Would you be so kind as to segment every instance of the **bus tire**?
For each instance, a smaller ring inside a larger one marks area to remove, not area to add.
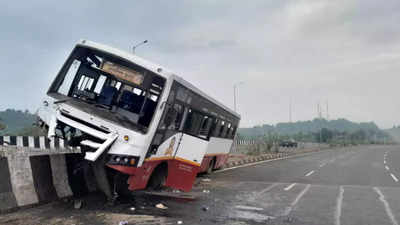
[[[211,174],[213,172],[215,165],[216,161],[215,156],[210,162],[206,172],[207,174]]]
[[[162,163],[156,167],[153,172],[148,182],[147,188],[150,190],[161,190],[164,186],[165,185],[168,173],[168,167],[167,163]]]
[[[132,192],[129,190],[129,186],[128,182],[129,176],[127,175],[118,173],[118,174],[114,175],[117,176],[114,178],[115,186],[115,190],[119,196],[124,197],[130,196]]]

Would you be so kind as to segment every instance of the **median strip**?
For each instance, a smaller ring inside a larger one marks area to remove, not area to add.
[[[248,159],[244,159],[235,161],[227,162],[222,169],[215,171],[215,173],[225,172],[226,171],[238,168],[251,166],[273,161],[281,160],[310,155],[310,154],[322,151],[323,149],[309,149],[304,151],[293,153],[290,154],[286,152],[284,153],[270,154],[266,154],[254,157],[249,157]],[[328,150],[332,150],[333,148],[331,149],[325,149]],[[238,157],[236,156],[229,156],[232,157]]]

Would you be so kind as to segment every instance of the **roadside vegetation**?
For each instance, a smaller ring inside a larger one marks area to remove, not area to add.
[[[20,135],[33,136],[39,136],[41,133],[40,129],[36,128],[33,124],[34,124],[36,120],[36,116],[27,110],[24,111],[20,110],[11,109],[7,109],[4,111],[0,111],[0,135],[5,136],[16,136]]]
[[[5,129],[6,127],[1,121],[1,117],[0,119],[0,131]]]
[[[255,143],[241,148],[248,148],[242,151],[252,155],[256,155],[264,153],[270,153],[277,152],[279,148],[279,143],[290,140],[301,143],[315,143],[333,146],[343,146],[365,144],[390,144],[395,143],[397,139],[393,138],[392,134],[386,131],[379,129],[374,122],[362,123],[357,123],[349,121],[345,119],[331,120],[330,121],[323,119],[315,119],[311,121],[302,121],[291,123],[279,123],[275,126],[267,124],[250,128],[240,128],[238,134],[238,139],[243,140],[252,141]],[[393,133],[398,132],[400,141],[400,126],[394,130],[394,128],[390,131]]]

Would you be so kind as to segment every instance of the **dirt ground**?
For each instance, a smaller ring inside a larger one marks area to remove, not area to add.
[[[19,209],[9,213],[0,214],[0,224],[15,225],[32,225],[43,224],[60,225],[115,224],[149,224],[153,225],[160,224],[188,224],[186,214],[178,208],[185,208],[185,205],[196,205],[205,200],[204,198],[207,194],[207,190],[213,186],[212,181],[208,181],[206,176],[199,176],[191,193],[184,193],[164,192],[160,193],[136,192],[131,196],[120,199],[113,205],[107,203],[106,198],[100,193],[93,193],[82,198],[82,209],[74,209],[74,199],[65,199],[28,208]],[[160,203],[165,205],[168,209],[160,209],[155,206]],[[198,212],[202,212],[202,208],[198,208]]]

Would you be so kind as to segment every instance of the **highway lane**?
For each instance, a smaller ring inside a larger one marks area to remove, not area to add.
[[[308,156],[261,164],[218,173],[212,178],[223,184],[224,196],[216,196],[228,201],[230,197],[237,201],[230,204],[220,206],[219,215],[225,216],[231,220],[240,220],[250,224],[254,223],[289,224],[390,224],[397,225],[400,220],[400,186],[396,177],[400,177],[399,169],[396,164],[400,159],[400,146],[359,146],[346,149],[339,149],[313,154]],[[394,169],[388,171],[386,167]]]
[[[80,210],[73,210],[71,203],[57,202],[31,209],[26,209],[4,216],[0,215],[0,224],[108,224],[113,223],[118,224],[119,220],[128,219],[136,224],[176,224],[180,221],[184,224],[203,224],[207,225],[216,224],[255,224],[344,225],[367,224],[398,225],[400,220],[400,181],[396,180],[400,175],[400,146],[358,146],[349,148],[327,150],[287,159],[266,162],[255,165],[217,172],[209,176],[211,182],[199,177],[191,194],[197,197],[195,201],[178,201],[174,199],[148,195],[138,192],[126,202],[112,206],[105,206],[102,197],[92,196],[86,199],[84,209]],[[168,206],[166,210],[158,209],[154,206],[160,202]],[[136,208],[132,212],[131,207]]]

